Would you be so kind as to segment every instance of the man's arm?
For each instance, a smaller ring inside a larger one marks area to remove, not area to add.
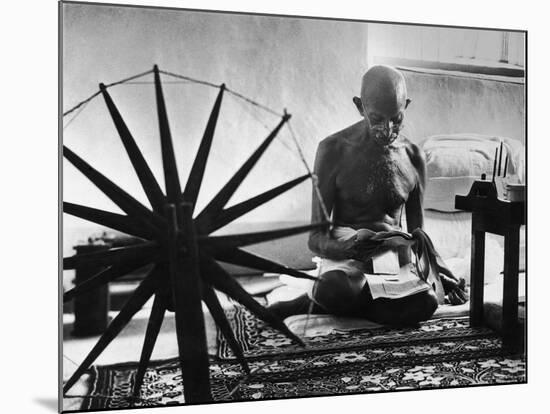
[[[314,166],[314,173],[317,177],[317,184],[328,214],[332,214],[336,189],[336,178],[337,152],[330,141],[324,140],[319,144],[316,155]],[[329,229],[325,230],[312,230],[309,236],[308,247],[314,253],[320,256],[336,260],[340,260],[350,258],[352,254],[350,249],[354,246],[354,240],[343,241],[339,241],[331,237]],[[315,188],[313,188],[312,199],[312,223],[317,223],[326,220],[321,202]]]
[[[418,173],[418,182],[414,189],[410,194],[406,204],[407,229],[410,234],[414,229],[423,227],[423,195],[425,186],[426,174],[425,156],[422,150],[417,146],[411,143],[409,156]],[[437,265],[439,276],[447,298],[451,304],[456,305],[464,303],[468,300],[468,296],[465,290],[465,283],[464,278],[460,280],[453,275],[450,270],[441,263],[439,258]]]
[[[410,233],[417,228],[423,228],[423,223],[424,219],[423,212],[423,200],[426,176],[426,165],[424,152],[415,144],[411,143],[408,150],[411,161],[417,172],[417,182],[415,187],[411,193],[410,193],[405,205],[407,225],[407,231]]]

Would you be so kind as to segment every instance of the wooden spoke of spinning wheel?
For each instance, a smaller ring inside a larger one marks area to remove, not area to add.
[[[164,228],[166,224],[162,217],[156,213],[152,212],[98,171],[92,167],[76,154],[67,147],[63,145],[63,156],[79,170],[116,204],[131,217],[138,220],[152,231],[157,233]]]
[[[207,124],[197,153],[189,175],[183,195],[183,199],[191,204],[194,209],[203,179],[208,157],[211,147],[219,114],[223,96],[225,89],[225,84],[222,84]]]
[[[314,224],[294,227],[283,229],[240,234],[224,236],[203,236],[199,237],[199,241],[202,246],[213,248],[223,248],[240,247],[263,242],[298,234],[306,232],[314,229],[327,228],[331,224],[328,222],[323,222]]]
[[[132,318],[143,306],[152,295],[159,282],[159,278],[154,278],[148,275],[140,284],[116,317],[112,320],[107,329],[81,364],[73,374],[63,386],[63,392],[66,393],[78,380],[82,375],[104,350],[110,343],[122,330]]]
[[[177,204],[181,201],[182,197],[178,172],[168,119],[166,109],[158,67],[156,64],[154,67],[154,78],[160,136],[163,167],[165,180],[166,194],[168,202]]]
[[[241,365],[244,371],[249,374],[250,370],[245,358],[241,347],[235,337],[223,309],[213,288],[203,281],[202,288],[203,299],[207,306],[216,324],[226,339],[233,353]]]
[[[247,160],[229,181],[225,185],[197,217],[197,221],[206,216],[206,220],[210,221],[218,215],[260,158],[277,135],[281,128],[291,117],[289,114],[285,114],[277,126],[268,136],[256,150]]]
[[[120,265],[112,265],[107,267],[88,279],[80,283],[76,286],[63,294],[63,301],[66,302],[78,296],[85,294],[127,274],[146,265],[151,262],[147,259],[140,260]]]
[[[119,135],[141,184],[148,199],[153,208],[157,213],[161,213],[165,202],[165,197],[160,188],[158,183],[149,167],[127,126],[103,83],[100,83],[100,89]]]
[[[305,346],[302,340],[298,337],[273,313],[261,305],[249,294],[243,289],[241,285],[218,264],[210,257],[203,255],[201,258],[201,269],[205,269],[203,277],[214,287],[218,290],[226,294],[242,304],[258,317],[270,325],[284,334],[298,344]]]
[[[166,308],[165,300],[163,295],[156,293],[149,319],[144,339],[144,342],[140,359],[134,382],[132,395],[135,399],[139,397],[141,388],[146,370],[148,366],[156,341],[162,325]]]
[[[219,212],[218,216],[214,219],[207,216],[202,216],[202,218],[197,218],[197,223],[196,224],[201,233],[210,233],[223,227],[238,218],[273,199],[301,183],[308,178],[310,178],[310,173],[302,176],[276,187],[263,193]]]
[[[133,219],[128,216],[123,215],[67,202],[63,202],[63,212],[95,223],[128,234],[147,239],[153,238],[153,233],[150,229],[150,226],[143,226],[140,222]]]
[[[63,268],[66,270],[92,264],[96,266],[107,266],[115,264],[122,265],[135,263],[150,262],[154,260],[160,252],[157,242],[146,242],[136,245],[109,249],[109,250],[90,253],[79,254],[69,257],[63,258]]]
[[[228,248],[230,249],[216,251],[214,254],[215,259],[224,262],[250,268],[262,270],[263,272],[286,274],[303,279],[308,279],[314,281],[318,279],[306,273],[299,271],[246,251],[236,248]]]

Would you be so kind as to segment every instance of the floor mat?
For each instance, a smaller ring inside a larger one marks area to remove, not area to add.
[[[471,328],[467,317],[442,318],[425,322],[416,327],[398,328],[381,327],[348,331],[334,331],[328,334],[304,338],[305,347],[294,344],[287,337],[263,323],[242,306],[229,299],[224,309],[253,374],[247,375],[236,361],[224,337],[217,333],[217,353],[211,358],[210,371],[213,401],[237,401],[376,392],[407,389],[416,389],[526,382],[525,358],[504,348],[498,336],[490,328]],[[184,403],[180,368],[176,358],[152,362],[147,370],[139,399],[134,401],[129,398],[135,379],[137,362],[92,367],[89,371],[89,392],[83,399],[82,410],[110,409],[136,407],[176,405]],[[265,304],[264,298],[257,298],[260,303]]]
[[[246,376],[238,364],[231,360],[213,360],[210,367],[213,401],[238,401],[388,391],[393,390],[450,387],[507,383],[522,383],[526,381],[524,357],[508,353],[502,346],[500,339],[490,331],[470,328],[463,320],[440,320],[427,323],[417,330],[388,330],[369,337],[361,336],[363,342],[354,342],[354,347],[349,347],[349,338],[341,337],[340,347],[329,347],[325,340],[321,346],[311,346],[299,353],[284,352],[260,357],[258,352],[248,361],[253,374]],[[83,410],[125,408],[131,406],[131,401],[126,397],[131,394],[137,362],[105,366],[96,366],[91,369],[90,393],[82,406]],[[183,404],[180,367],[176,359],[152,362],[147,371],[139,400],[135,402],[135,407]]]

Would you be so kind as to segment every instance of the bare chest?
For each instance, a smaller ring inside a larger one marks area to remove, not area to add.
[[[388,212],[394,211],[402,206],[417,183],[418,175],[407,154],[405,149],[401,149],[379,154],[366,155],[354,154],[347,154],[340,166],[337,181],[337,201],[359,207],[366,208],[370,207]]]

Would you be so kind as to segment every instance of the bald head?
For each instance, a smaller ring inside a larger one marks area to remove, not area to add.
[[[382,65],[377,65],[370,68],[364,75],[362,79],[361,94],[361,100],[364,106],[372,108],[379,112],[390,115],[397,113],[405,107],[407,98],[407,93],[405,80],[403,75],[395,69],[391,67]]]
[[[403,75],[398,71],[392,67],[381,65],[377,65],[370,68],[365,74],[362,79],[361,98],[354,97],[353,100],[358,110],[365,120],[369,135],[374,137],[379,144],[384,145],[389,145],[396,139],[402,127],[404,116],[404,112],[410,101],[407,97],[406,83]]]

